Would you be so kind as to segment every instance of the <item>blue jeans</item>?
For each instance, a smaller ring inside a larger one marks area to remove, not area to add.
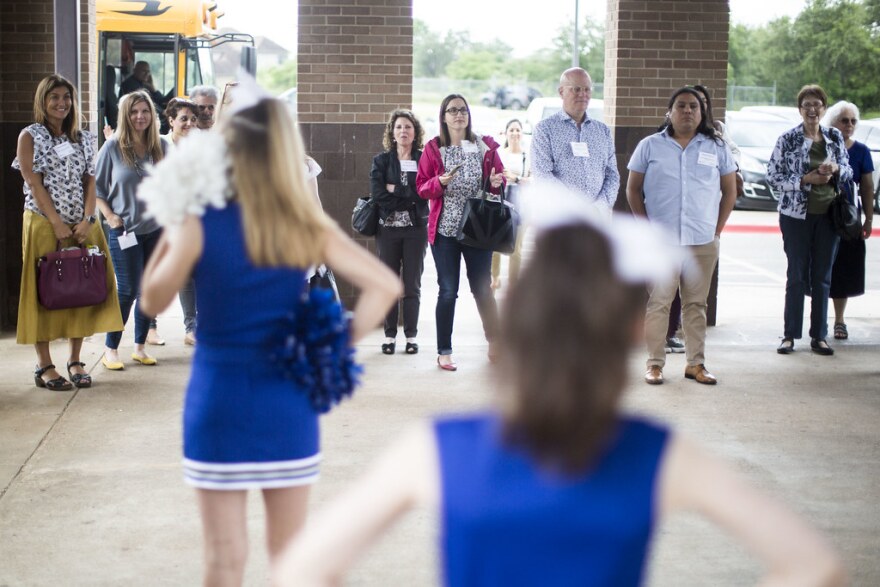
[[[491,291],[491,271],[492,251],[479,249],[461,244],[454,238],[444,236],[438,233],[431,248],[438,276],[439,293],[436,309],[436,320],[438,355],[452,355],[452,334],[456,302],[459,287],[461,258],[464,258],[467,276],[471,291],[474,296],[481,319],[486,339],[491,342],[496,335],[498,319],[496,303]]]
[[[780,228],[783,236],[784,248],[788,261],[784,317],[784,337],[798,339],[802,338],[804,303],[804,296],[811,295],[810,327],[809,334],[812,339],[825,339],[827,335],[827,313],[832,269],[839,243],[839,236],[835,233],[830,219],[827,214],[807,214],[804,221],[784,215],[780,215]]]
[[[125,250],[120,249],[118,239],[122,234],[122,230],[110,228],[108,232],[108,242],[117,282],[118,297],[124,326],[126,324],[133,302],[135,306],[135,344],[144,344],[149,327],[151,318],[143,314],[139,309],[139,300],[142,276],[146,265],[163,231],[159,230],[142,235],[137,235],[138,244]],[[105,345],[109,348],[117,349],[121,340],[123,331],[106,333]]]
[[[191,276],[179,291],[179,300],[183,311],[184,319],[185,333],[195,332],[197,319],[196,298],[196,293],[194,280]]]

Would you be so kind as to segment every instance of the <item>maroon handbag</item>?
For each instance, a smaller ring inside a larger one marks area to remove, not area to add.
[[[106,262],[104,254],[90,254],[86,247],[82,246],[75,249],[60,250],[60,240],[54,252],[49,253],[37,260],[37,291],[40,304],[47,309],[52,310],[92,306],[103,302],[107,299]]]

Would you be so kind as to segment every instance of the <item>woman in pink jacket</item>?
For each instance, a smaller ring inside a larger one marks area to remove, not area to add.
[[[480,314],[486,338],[490,342],[489,359],[494,359],[493,341],[497,328],[497,308],[490,288],[492,251],[479,249],[459,243],[456,237],[467,199],[478,195],[484,185],[489,184],[492,191],[498,191],[503,181],[503,165],[497,151],[499,144],[489,136],[477,137],[473,132],[468,104],[462,95],[451,94],[442,101],[439,114],[440,133],[426,145],[418,166],[416,185],[419,196],[430,201],[428,237],[437,271],[439,291],[436,313],[438,352],[438,367],[448,371],[458,370],[452,356],[452,334],[456,300],[458,294],[461,258],[465,261],[468,280]]]

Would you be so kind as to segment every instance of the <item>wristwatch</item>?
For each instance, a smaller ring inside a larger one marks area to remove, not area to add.
[[[93,215],[86,216],[85,219],[86,220],[91,224],[95,224],[95,223],[97,220],[97,216],[93,214]]]

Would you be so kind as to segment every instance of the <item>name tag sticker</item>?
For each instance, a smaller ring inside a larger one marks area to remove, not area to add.
[[[470,141],[464,140],[461,143],[462,149],[464,153],[479,153],[479,147],[474,143]]]
[[[590,158],[589,149],[587,143],[581,142],[571,142],[572,154],[576,157],[581,157]]]
[[[71,144],[69,142],[65,142],[60,144],[53,147],[53,149],[59,158],[63,159],[73,154],[75,151]]]
[[[138,243],[135,233],[122,232],[124,233],[117,238],[120,249],[124,250],[132,247],[137,245]]]
[[[698,164],[701,165],[716,167],[718,166],[718,158],[716,154],[705,152],[700,152],[698,158]]]
[[[404,172],[417,172],[418,169],[416,161],[412,160],[400,160],[401,170]]]

